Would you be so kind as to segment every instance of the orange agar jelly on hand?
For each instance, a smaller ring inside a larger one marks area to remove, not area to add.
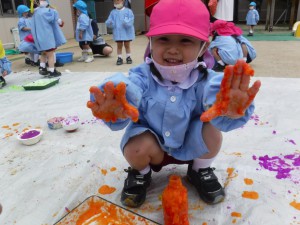
[[[169,179],[169,183],[168,185],[163,192],[162,197],[162,204],[164,212],[164,224],[167,225],[189,225],[188,216],[188,201],[187,190],[182,184],[181,179],[179,176],[175,175],[171,175]]]

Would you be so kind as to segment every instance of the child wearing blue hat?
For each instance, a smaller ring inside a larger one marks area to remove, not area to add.
[[[127,65],[132,63],[131,54],[130,42],[135,39],[134,19],[134,15],[131,9],[125,7],[124,4],[124,0],[114,0],[114,6],[115,8],[111,11],[109,16],[105,23],[106,23],[106,26],[113,29],[113,38],[114,40],[117,44],[117,50],[118,58],[116,64],[118,65],[122,65],[123,63],[122,52],[123,45],[124,45],[126,53],[126,61]]]
[[[76,13],[78,17],[77,21],[76,30],[76,41],[78,41],[80,46],[82,47],[82,57],[77,60],[80,62],[84,62],[89,63],[93,61],[94,61],[93,53],[91,48],[90,47],[91,42],[92,44],[93,38],[93,30],[91,24],[91,20],[88,15],[86,3],[80,0],[79,0],[72,6],[76,9]]]
[[[248,36],[253,36],[254,30],[254,26],[256,26],[259,20],[259,14],[257,10],[255,9],[256,5],[256,3],[255,2],[251,2],[249,5],[249,10],[246,16],[246,23],[249,27],[249,32]]]
[[[30,35],[31,33],[31,19],[29,16],[30,9],[25,5],[20,5],[17,7],[17,11],[19,16],[18,26],[20,41],[22,42],[26,36]],[[39,61],[39,54],[35,54],[30,52],[24,52],[25,54],[25,63],[29,65],[36,66],[40,65],[39,64],[38,59]]]

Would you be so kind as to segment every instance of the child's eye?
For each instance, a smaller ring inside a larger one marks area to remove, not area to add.
[[[193,43],[193,41],[189,39],[183,39],[182,38],[181,43],[185,44],[189,44]]]
[[[167,37],[161,37],[157,40],[165,42],[169,40],[168,39]]]

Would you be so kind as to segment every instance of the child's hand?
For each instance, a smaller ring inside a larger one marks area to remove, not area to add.
[[[82,39],[83,38],[83,34],[80,30],[79,35],[79,39]]]
[[[121,81],[115,88],[113,82],[107,82],[104,87],[104,93],[98,87],[92,86],[90,89],[90,93],[94,95],[95,99],[95,102],[89,101],[87,103],[87,107],[91,109],[94,116],[107,122],[115,122],[119,119],[125,119],[129,118],[135,122],[138,120],[139,114],[138,110],[134,106],[130,105],[126,99],[126,84]]]
[[[243,116],[245,111],[249,106],[252,102],[258,92],[261,85],[261,83],[258,79],[249,89],[250,77],[254,75],[254,71],[247,63],[242,60],[238,60],[234,66],[226,66],[224,73],[224,77],[221,84],[220,91],[217,93],[216,100],[212,107],[201,115],[200,120],[204,122],[208,122],[213,119],[219,116],[226,116],[233,119],[239,118]]]
[[[6,71],[7,70],[3,71],[2,76],[4,77],[9,73]]]

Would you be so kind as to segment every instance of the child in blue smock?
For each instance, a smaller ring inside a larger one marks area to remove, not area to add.
[[[220,72],[224,70],[226,65],[233,65],[238,61],[236,60],[242,59],[248,63],[249,63],[256,58],[256,51],[248,40],[242,36],[242,30],[238,27],[234,25],[234,23],[221,20],[216,20],[211,26],[211,30],[213,37],[211,42],[209,46],[210,51],[214,57],[216,62],[213,70]]]
[[[10,74],[11,72],[11,62],[7,59],[5,55],[5,51],[1,39],[0,42],[0,88],[4,87],[6,85],[6,81],[4,77]]]
[[[160,0],[154,8],[150,17],[150,26],[147,35],[150,40],[150,47],[151,57],[147,59],[145,63],[131,69],[128,75],[117,73],[105,79],[98,87],[90,87],[91,99],[87,104],[95,117],[105,120],[106,125],[112,130],[126,129],[120,145],[121,150],[130,167],[126,170],[128,174],[121,195],[121,201],[123,205],[131,207],[138,207],[143,204],[146,198],[147,189],[150,185],[152,171],[158,172],[165,166],[169,164],[188,164],[187,177],[197,190],[201,199],[210,204],[218,203],[224,199],[225,195],[224,189],[213,171],[212,164],[221,149],[222,141],[222,132],[227,132],[245,125],[254,111],[253,100],[261,85],[259,80],[249,87],[251,68],[241,59],[236,66],[227,66],[225,76],[207,68],[202,56],[208,47],[210,30],[209,13],[202,1],[196,0]],[[228,94],[219,89],[222,81],[222,90],[228,90]]]
[[[126,61],[127,65],[132,63],[131,54],[130,42],[135,39],[134,19],[134,15],[131,9],[124,6],[124,0],[114,0],[114,7],[116,8],[111,11],[109,16],[105,23],[107,27],[112,28],[113,36],[114,41],[117,43],[117,52],[118,58],[116,64],[118,65],[122,65],[123,63],[122,50],[124,44],[126,55]]]
[[[86,2],[81,1],[77,1],[73,6],[77,11],[76,13],[78,17],[77,21],[76,30],[76,41],[78,41],[83,50],[82,49],[82,54],[81,58],[78,59],[79,62],[84,62],[89,63],[93,61],[94,61],[93,53],[91,48],[90,47],[91,42],[92,44],[93,38],[93,32],[91,24],[91,20],[88,15]]]
[[[249,27],[249,32],[248,36],[253,36],[254,30],[254,28],[257,24],[259,20],[259,14],[257,10],[255,9],[256,5],[256,3],[255,2],[251,2],[249,5],[249,10],[246,16],[246,23]]]
[[[55,56],[54,56],[56,48],[66,43],[66,40],[58,24],[63,22],[60,19],[57,11],[51,7],[49,7],[49,0],[39,0],[39,6],[35,10],[32,18],[31,29],[35,45],[37,49],[41,54],[39,73],[42,75],[46,76],[48,75],[54,77],[60,76],[62,74],[56,70],[55,65]],[[46,68],[46,62],[48,61],[49,69]]]
[[[31,19],[29,16],[30,9],[25,5],[19,5],[17,8],[18,16],[19,14],[18,28],[19,32],[20,42],[22,42],[27,35],[31,34]],[[39,61],[39,54],[35,54],[31,52],[25,52],[19,49],[20,51],[25,53],[25,63],[29,65],[36,66],[40,65],[39,64],[38,59]]]

